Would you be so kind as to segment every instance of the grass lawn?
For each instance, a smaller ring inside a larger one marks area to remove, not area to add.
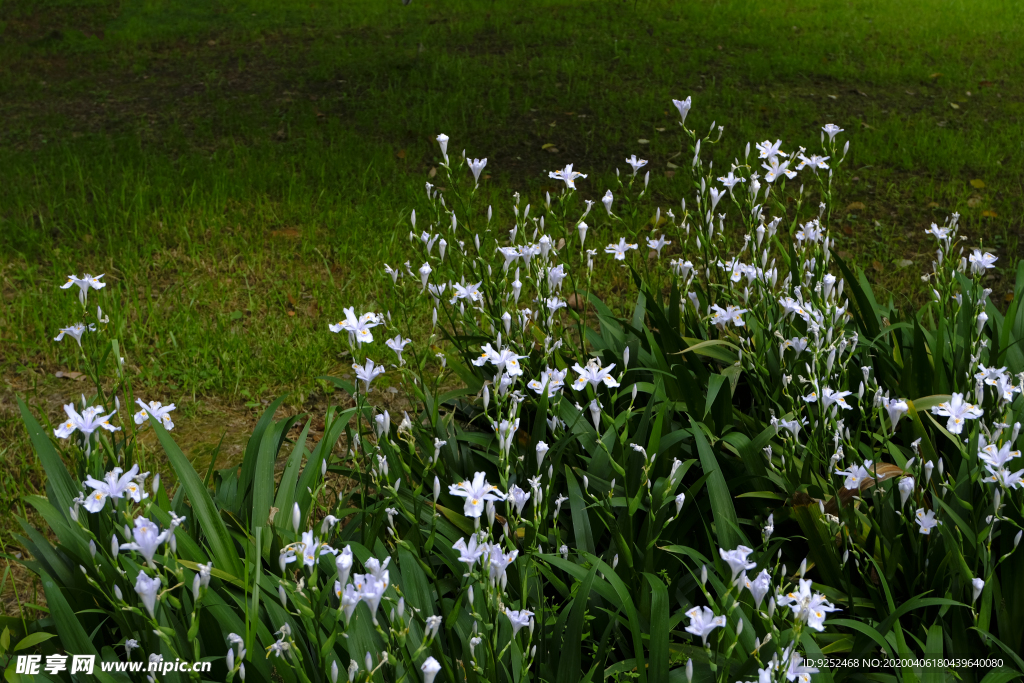
[[[933,256],[922,230],[957,210],[971,240],[982,239],[1009,269],[1022,254],[1024,123],[1024,4],[1001,0],[932,0],[758,3],[739,1],[497,1],[266,0],[0,0],[0,375],[1,499],[14,510],[17,494],[41,487],[44,473],[29,458],[13,395],[25,395],[40,415],[52,417],[84,385],[55,373],[77,370],[77,346],[51,338],[82,314],[73,296],[56,290],[68,273],[105,273],[109,286],[89,301],[124,311],[129,322],[118,334],[141,395],[178,405],[179,442],[196,457],[208,457],[224,434],[223,457],[238,454],[260,404],[288,390],[291,411],[323,405],[326,389],[314,378],[348,368],[346,344],[326,330],[347,305],[370,311],[385,281],[380,262],[404,263],[410,218],[439,159],[436,133],[451,135],[451,151],[489,159],[477,209],[494,204],[496,226],[509,221],[512,191],[540,193],[551,184],[546,172],[569,163],[590,176],[579,184],[583,198],[598,199],[630,153],[650,160],[651,188],[669,209],[691,193],[670,98],[694,97],[688,125],[726,127],[715,164],[726,169],[748,141],[781,138],[785,149],[816,148],[821,124],[837,122],[851,139],[850,156],[839,178],[840,252],[868,270],[881,295],[912,306],[926,295],[919,277]],[[993,296],[1001,300],[1011,288],[1003,272],[993,277]]]

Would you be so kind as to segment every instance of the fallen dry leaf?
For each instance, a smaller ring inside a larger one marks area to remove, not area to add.
[[[866,207],[864,203],[856,201],[849,204],[846,208],[847,211],[862,211],[866,209]]]
[[[989,210],[984,210],[981,215],[984,217],[988,217],[993,218],[998,217],[998,215],[995,211]]]
[[[935,72],[937,73],[932,73],[929,77],[933,79],[935,79],[941,77],[942,75],[941,73]]]
[[[1014,294],[1013,292],[1009,292],[1007,293],[1006,293],[1003,299],[1006,304],[1008,304],[1012,302],[1014,298]]]
[[[843,233],[848,236],[852,236],[854,231],[852,227],[847,225],[848,226],[843,226],[842,229]]]
[[[405,149],[401,149],[397,152],[396,153],[396,157],[400,159],[405,159],[406,157],[406,151]]]
[[[433,178],[437,175],[437,171],[436,167],[431,167],[428,173],[428,178]]]
[[[552,153],[550,154],[555,154],[559,153],[559,149],[554,146],[549,147],[545,148],[547,152]]]
[[[637,142],[642,145],[649,144],[649,141],[650,140],[641,138]]]
[[[274,237],[295,238],[301,237],[301,231],[295,228],[283,228],[285,229],[275,230],[271,231],[269,234]]]
[[[876,260],[872,262],[872,266],[874,270],[880,273],[884,271],[884,267],[880,261]]]
[[[960,107],[957,103],[951,102],[950,104],[951,108],[956,109],[960,109]]]
[[[541,148],[542,150],[546,150],[550,148],[555,147],[555,143],[544,143]]]
[[[55,377],[60,378],[64,378],[79,381],[85,379],[85,374],[75,371],[71,371],[59,370],[55,373]]]
[[[288,312],[287,310],[287,315],[290,317],[294,317],[296,314],[294,310],[289,310]]]
[[[974,188],[981,189],[985,187],[984,181],[979,179],[974,179],[969,182]]]
[[[827,97],[833,100],[837,100],[838,99],[837,95],[828,94]]]
[[[982,202],[982,198],[976,195],[974,195],[967,200],[967,205],[971,208],[977,208]]]
[[[927,206],[929,207],[927,208],[940,208],[939,204],[935,202],[929,202]]]

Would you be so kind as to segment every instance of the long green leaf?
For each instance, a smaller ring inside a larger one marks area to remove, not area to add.
[[[646,683],[648,679],[643,646],[643,630],[640,625],[639,617],[629,589],[610,566],[597,556],[587,553],[582,553],[585,558],[596,565],[607,583],[611,585],[616,597],[616,604],[625,612],[633,641],[634,655],[637,661],[637,667],[640,683]]]
[[[73,505],[73,499],[80,493],[61,458],[50,440],[49,436],[31,413],[20,395],[17,399],[20,412],[34,449],[42,464],[47,476],[46,486],[57,509],[65,516],[70,514],[70,509]]]
[[[717,459],[704,434],[701,423],[691,418],[691,429],[702,467],[709,476],[707,484],[710,497],[710,502],[715,523],[717,540],[720,547],[727,549],[735,549],[743,540],[740,535],[735,509],[730,491]]]
[[[557,680],[562,681],[578,681],[582,674],[582,666],[581,662],[583,641],[582,635],[586,610],[597,569],[595,564],[583,580],[572,603],[559,660]]]
[[[889,656],[893,656],[892,648],[882,635],[875,629],[869,625],[850,619],[830,619],[829,623],[838,626],[843,626],[852,630],[857,631],[867,636],[879,646],[884,654]],[[862,650],[854,654],[867,654],[867,652]]]
[[[663,681],[668,679],[669,655],[669,598],[667,588],[660,578],[650,573],[644,574],[651,586],[652,593],[650,622],[651,626],[649,658],[650,675],[652,681]]]
[[[197,517],[198,527],[202,529],[216,566],[236,576],[242,576],[242,566],[233,542],[219,513],[200,477],[169,434],[151,414],[150,422],[167,456],[169,462],[191,504],[193,513]]]
[[[295,499],[295,490],[299,478],[302,456],[305,450],[305,444],[312,421],[310,418],[307,422],[295,443],[282,475],[274,505],[280,511],[275,519],[275,526],[280,529],[285,529],[290,522],[290,512]]]
[[[253,484],[253,501],[250,519],[250,525],[254,527],[264,527],[269,526],[268,519],[274,495],[274,470],[282,431],[287,421],[279,421],[273,423],[266,428],[260,442],[254,473]],[[280,510],[281,514],[290,518],[291,510]]]
[[[242,504],[249,492],[255,473],[257,459],[264,432],[273,421],[274,414],[288,395],[282,395],[270,404],[261,416],[248,440],[241,468],[234,504],[235,513],[240,513]]]
[[[60,587],[50,575],[43,573],[40,577],[52,620],[64,649],[69,653],[99,656],[92,640],[85,631],[72,608],[67,601]],[[113,682],[114,678],[102,671],[98,663],[94,669],[94,675],[96,679],[104,683]]]
[[[569,500],[577,549],[593,553],[595,549],[589,517],[580,487],[569,465],[565,465],[565,474],[569,490]]]

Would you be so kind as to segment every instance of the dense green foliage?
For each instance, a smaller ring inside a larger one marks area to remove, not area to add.
[[[953,666],[963,680],[1007,681],[1020,674],[1024,600],[1020,582],[1021,472],[1013,472],[1021,406],[1024,268],[1019,269],[1017,297],[1004,314],[991,303],[982,281],[998,257],[962,243],[956,216],[930,229],[939,251],[927,280],[935,301],[909,312],[876,300],[869,283],[834,254],[832,171],[847,157],[842,132],[828,126],[804,149],[783,151],[769,141],[737,151],[729,173],[714,170],[701,155],[724,144],[720,128],[701,135],[681,125],[680,151],[692,173],[688,200],[664,211],[647,193],[646,161],[633,158],[600,203],[580,200],[574,186],[589,181],[569,167],[550,174],[564,189],[533,200],[514,195],[513,223],[499,223],[477,195],[481,161],[449,157],[447,136],[438,136],[445,188],[426,186],[426,200],[410,217],[416,262],[374,267],[391,292],[377,312],[354,306],[329,330],[349,339],[357,379],[326,378],[353,400],[326,413],[321,439],[307,446],[312,418],[274,420],[281,399],[267,407],[238,467],[198,474],[175,443],[162,407],[146,403],[133,425],[124,412],[135,398],[119,341],[104,336],[119,326],[97,311],[99,329],[78,331],[83,362],[98,386],[54,431],[67,445],[62,454],[23,403],[22,417],[48,477],[47,496],[29,496],[56,542],[24,522],[22,542],[45,589],[50,617],[31,624],[8,617],[6,642],[116,659],[131,638],[149,655],[214,662],[210,680],[371,680],[524,681],[839,680],[865,671],[814,665],[821,656],[979,658],[1001,664]],[[175,487],[144,482],[153,458],[138,447],[138,427],[150,424],[178,478]],[[381,372],[398,377],[414,406],[401,420],[374,406],[373,383]],[[615,314],[592,291],[622,268],[634,305],[628,315]],[[908,665],[871,672],[875,680],[935,678],[946,668]],[[410,311],[433,304],[434,325],[428,338],[409,328]],[[82,288],[82,314],[109,293]],[[589,224],[618,238],[599,253]],[[115,402],[120,420],[96,417]],[[691,101],[675,102],[685,125]],[[335,497],[337,474],[352,485]],[[660,256],[670,243],[682,257]]]

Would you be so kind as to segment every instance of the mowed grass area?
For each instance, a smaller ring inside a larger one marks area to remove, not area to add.
[[[693,193],[670,99],[693,96],[692,127],[726,126],[715,165],[726,169],[748,141],[781,138],[785,149],[816,148],[822,123],[839,123],[852,147],[839,181],[838,250],[868,270],[880,293],[912,306],[926,295],[920,279],[934,253],[922,230],[958,210],[970,238],[997,252],[1006,271],[1021,254],[1024,93],[1024,3],[1003,0],[791,1],[786,3],[533,0],[390,1],[0,0],[0,374],[1,497],[12,510],[17,495],[40,488],[44,476],[30,456],[14,405],[15,393],[26,396],[41,416],[53,418],[84,384],[54,376],[78,364],[74,342],[53,343],[58,328],[82,318],[75,296],[57,289],[68,273],[105,272],[109,286],[89,299],[125,322],[117,332],[141,396],[178,404],[178,431],[187,452],[208,454],[226,431],[225,453],[237,452],[261,403],[288,390],[290,410],[319,405],[326,399],[318,374],[345,373],[351,362],[344,340],[326,330],[346,308],[377,309],[387,285],[381,262],[397,265],[409,259],[409,211],[425,201],[424,186],[441,157],[433,136],[448,133],[454,153],[490,159],[470,229],[492,203],[497,227],[510,222],[512,191],[528,193],[535,203],[552,184],[546,172],[572,162],[590,177],[578,184],[583,198],[598,199],[631,153],[650,160],[651,188],[668,209]],[[1002,274],[994,276],[994,298],[1009,291]]]

